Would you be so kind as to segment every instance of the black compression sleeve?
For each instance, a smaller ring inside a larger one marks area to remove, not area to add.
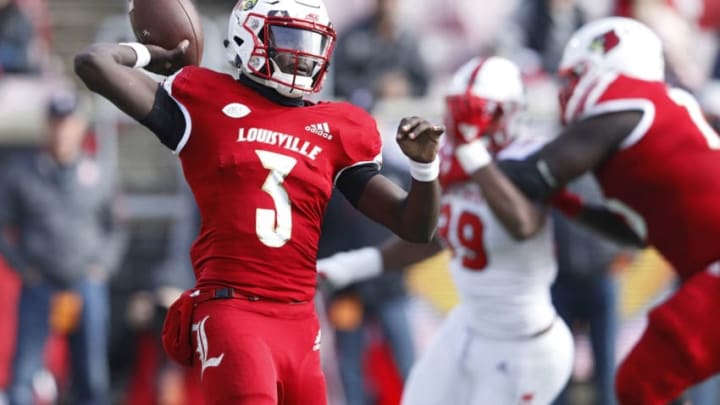
[[[357,207],[358,202],[365,188],[370,179],[379,173],[379,167],[375,164],[364,164],[358,166],[352,167],[344,171],[337,180],[336,187],[353,206]]]
[[[161,85],[158,85],[155,96],[153,107],[149,114],[140,122],[154,133],[164,145],[172,150],[176,150],[183,136],[186,126],[185,118],[178,105]]]
[[[538,163],[535,159],[519,160],[513,160],[510,159],[498,161],[497,164],[503,172],[529,199],[541,202],[543,202],[550,198],[558,189],[557,185],[548,184],[547,180],[540,171]]]

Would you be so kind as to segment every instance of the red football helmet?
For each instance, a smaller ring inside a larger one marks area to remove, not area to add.
[[[482,139],[491,153],[496,153],[510,142],[514,134],[509,131],[508,124],[515,113],[521,110],[525,103],[525,94],[520,72],[516,65],[507,59],[496,57],[491,57],[487,59],[475,58],[464,65],[455,73],[446,100],[446,110],[445,121],[447,128],[447,141],[456,144],[468,143],[476,139]]]
[[[509,125],[516,115],[525,106],[525,93],[520,71],[514,63],[501,57],[491,57],[486,59],[474,58],[458,69],[453,78],[446,99],[446,110],[445,117],[446,131],[440,151],[441,157],[441,183],[445,185],[457,181],[464,181],[467,177],[457,165],[454,155],[455,146],[481,139],[492,154],[497,153],[511,142],[515,135]]]

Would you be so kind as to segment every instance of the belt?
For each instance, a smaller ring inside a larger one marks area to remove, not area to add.
[[[196,303],[202,302],[215,299],[243,299],[252,302],[262,301],[289,304],[301,304],[309,302],[307,301],[281,300],[269,297],[265,297],[251,294],[235,288],[229,287],[219,287],[221,288],[202,289],[204,288],[196,289],[191,293],[191,296],[196,298]]]

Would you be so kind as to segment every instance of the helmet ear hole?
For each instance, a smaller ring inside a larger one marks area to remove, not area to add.
[[[242,68],[243,62],[241,57],[237,54],[235,54],[235,56],[231,63],[231,64],[237,68]],[[244,42],[244,40],[238,36],[233,36],[233,41],[238,48],[241,47]],[[226,47],[229,47],[230,44],[228,40],[226,40]]]
[[[274,67],[272,62],[267,62],[269,63],[265,63],[260,69],[257,70],[261,73],[267,75],[272,75],[272,74],[274,71],[273,67]]]

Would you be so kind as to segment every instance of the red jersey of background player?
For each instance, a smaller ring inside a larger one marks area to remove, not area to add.
[[[636,232],[659,250],[674,266],[682,278],[704,269],[710,264],[720,259],[720,249],[717,243],[720,238],[720,139],[704,119],[696,100],[685,91],[669,87],[663,82],[644,81],[615,74],[608,74],[601,77],[588,93],[586,100],[579,108],[579,115],[584,118],[622,110],[643,110],[643,118],[632,133],[621,143],[620,149],[595,169],[596,175],[611,206],[619,209],[625,215]]]
[[[269,100],[247,86],[239,85],[232,76],[201,68],[187,67],[165,81],[164,87],[183,108],[187,125],[185,134],[177,149],[187,181],[195,196],[202,218],[202,229],[190,252],[199,286],[219,284],[236,288],[249,294],[286,301],[305,301],[313,299],[316,281],[316,257],[321,221],[336,178],[343,169],[363,163],[380,162],[381,139],[373,119],[363,110],[346,103],[322,103],[301,108],[280,105]]]

